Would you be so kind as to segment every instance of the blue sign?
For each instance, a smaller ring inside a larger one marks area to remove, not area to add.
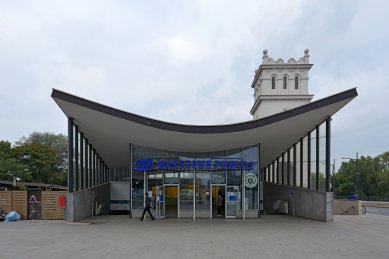
[[[153,169],[158,170],[191,170],[195,169],[200,170],[253,170],[254,162],[250,162],[242,160],[201,160],[162,160],[154,161],[151,159],[144,159],[142,160],[137,160],[135,164],[135,169],[141,171],[152,171]]]
[[[146,160],[137,160],[135,164],[135,166],[136,170],[143,171],[151,171],[153,169],[154,165],[154,164],[153,160],[149,159],[144,159]]]
[[[233,201],[237,201],[237,198],[235,194],[232,194],[228,195],[228,201],[233,202]]]

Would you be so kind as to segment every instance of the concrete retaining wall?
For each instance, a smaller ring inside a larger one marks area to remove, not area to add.
[[[357,200],[338,199],[334,199],[333,204],[333,214],[336,215],[360,215],[361,213],[361,201]]]
[[[67,202],[65,212],[65,220],[73,222],[89,217],[96,215],[96,208],[101,206],[101,214],[110,214],[110,183],[105,184],[83,190],[72,193],[67,193]]]
[[[277,200],[288,201],[288,214],[320,221],[333,221],[332,209],[333,193],[329,193],[325,192],[300,188],[269,183],[264,183],[264,209],[268,215],[273,213],[273,205]]]

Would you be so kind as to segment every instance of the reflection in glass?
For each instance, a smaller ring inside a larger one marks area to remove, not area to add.
[[[311,172],[310,179],[311,189],[316,189],[316,130],[313,130],[311,133]]]
[[[144,188],[144,179],[143,172],[138,172],[140,171],[133,170],[132,183],[132,210],[143,210],[143,206]]]
[[[293,186],[294,184],[294,147],[291,147],[290,150],[290,157],[289,172],[290,172],[289,175],[290,185]]]
[[[175,172],[176,173],[167,173],[163,174],[165,175],[164,183],[167,184],[178,184],[179,182],[179,173]]]
[[[296,186],[300,187],[300,142],[299,142],[295,145],[296,153]]]
[[[325,173],[326,165],[325,167],[326,161],[326,122],[323,122],[319,127],[319,175],[319,190],[325,191]]]
[[[180,175],[180,209],[183,210],[193,210],[193,172],[181,172]]]
[[[258,199],[259,193],[258,195],[259,173],[259,168],[258,164],[259,154],[258,145],[250,147],[246,148],[243,148],[242,158],[246,161],[253,161],[254,165],[252,170],[245,170],[244,175],[250,175],[250,174],[255,176],[257,180],[257,185],[253,186],[246,186],[245,189],[245,199],[244,203],[246,209],[258,209]]]
[[[227,173],[227,184],[230,185],[240,185],[241,183],[241,170],[235,170],[237,169],[233,170],[228,170]],[[235,160],[239,161],[242,159],[242,155],[241,148],[237,149],[229,150],[227,150],[227,160]]]
[[[210,173],[208,172],[196,172],[196,184],[195,188],[196,192],[196,210],[210,210]]]
[[[307,188],[308,186],[308,138],[307,136],[303,138],[303,173],[303,187]]]

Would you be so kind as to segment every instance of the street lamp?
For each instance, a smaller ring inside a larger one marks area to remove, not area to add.
[[[355,194],[357,194],[358,188],[358,151],[356,154],[356,158],[341,157],[343,158],[341,159],[346,159],[348,160],[355,161],[356,165],[355,178]]]

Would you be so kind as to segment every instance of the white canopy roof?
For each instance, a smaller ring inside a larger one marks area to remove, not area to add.
[[[127,167],[129,163],[129,143],[140,145],[161,150],[183,152],[205,152],[218,151],[254,145],[260,142],[260,159],[261,167],[265,166],[314,128],[343,107],[358,95],[354,88],[296,108],[258,120],[226,125],[203,126],[185,125],[165,122],[129,113],[100,104],[54,89],[52,93],[52,97],[65,114],[67,116],[73,118],[79,129],[94,147],[109,167]]]

